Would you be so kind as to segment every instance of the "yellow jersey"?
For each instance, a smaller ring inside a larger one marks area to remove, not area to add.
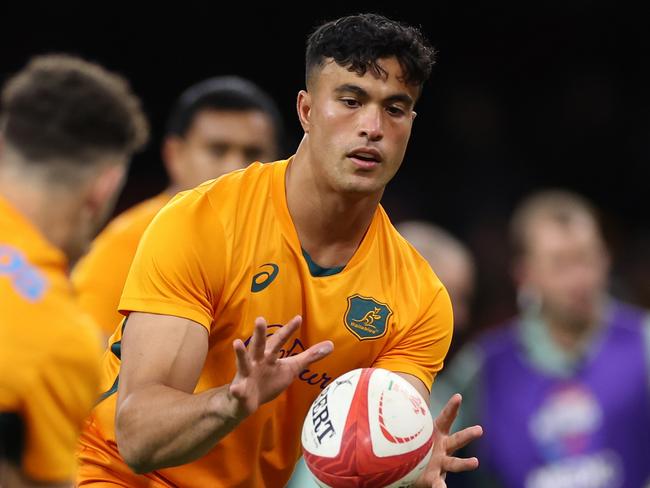
[[[94,240],[89,251],[77,264],[72,271],[71,278],[80,306],[93,317],[107,336],[111,335],[122,318],[117,309],[124,284],[139,242],[146,228],[157,213],[172,197],[166,193],[162,193],[132,207],[115,218]]]
[[[0,414],[19,419],[23,432],[22,438],[15,440],[22,444],[22,451],[18,453],[18,461],[22,472],[30,479],[42,482],[60,482],[74,479],[76,466],[75,451],[79,432],[98,395],[101,353],[99,332],[93,321],[78,308],[66,275],[67,261],[63,253],[48,242],[30,222],[0,196]]]
[[[300,436],[303,420],[312,401],[335,377],[359,367],[378,367],[412,374],[430,386],[446,355],[452,335],[452,312],[448,294],[425,260],[397,233],[382,208],[378,207],[366,234],[350,261],[340,272],[326,276],[313,276],[292,222],[285,198],[285,173],[290,160],[267,164],[255,164],[178,195],[157,215],[144,234],[126,282],[119,308],[125,314],[135,311],[184,317],[200,324],[209,332],[209,352],[196,389],[196,393],[230,383],[236,371],[232,341],[238,337],[248,344],[257,316],[267,318],[269,335],[298,313],[303,317],[303,324],[281,352],[282,357],[298,353],[318,342],[331,339],[335,346],[332,354],[301,372],[292,385],[276,399],[262,406],[204,456],[192,463],[139,476],[132,475],[118,454],[114,433],[115,393],[119,380],[121,327],[116,330],[104,359],[102,385],[106,392],[82,438],[80,487],[102,479],[131,486],[236,487],[283,487],[300,455]]]

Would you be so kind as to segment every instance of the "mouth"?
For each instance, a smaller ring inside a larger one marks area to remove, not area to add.
[[[375,167],[381,163],[382,157],[380,152],[373,148],[360,148],[355,150],[354,150],[347,154],[347,157],[355,163],[359,167],[363,169],[371,169]]]

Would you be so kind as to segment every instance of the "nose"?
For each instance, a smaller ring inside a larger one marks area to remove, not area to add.
[[[384,135],[383,126],[383,111],[381,107],[378,107],[368,103],[360,113],[359,135],[366,138],[370,141],[378,141],[382,139]]]

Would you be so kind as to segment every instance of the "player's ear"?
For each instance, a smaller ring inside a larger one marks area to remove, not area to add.
[[[413,122],[417,116],[417,112],[413,111],[411,113],[412,115],[411,116]]]
[[[302,90],[298,93],[297,100],[297,110],[300,123],[305,133],[309,133],[310,125],[311,99],[311,95],[307,90]]]
[[[171,182],[175,183],[179,181],[179,174],[182,170],[181,166],[182,164],[181,158],[182,146],[182,141],[180,137],[176,136],[167,136],[164,141],[161,152],[162,159]]]
[[[103,165],[94,178],[89,183],[86,199],[89,208],[94,212],[101,212],[111,202],[115,200],[126,179],[127,167],[126,161],[121,161]]]

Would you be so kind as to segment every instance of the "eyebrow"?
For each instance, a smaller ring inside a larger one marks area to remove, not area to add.
[[[360,97],[366,98],[370,97],[369,96],[368,92],[359,86],[352,84],[343,84],[335,88],[335,93],[353,93]],[[384,100],[389,103],[397,102],[401,102],[412,107],[415,103],[412,97],[407,94],[403,93],[400,93],[389,96]]]

